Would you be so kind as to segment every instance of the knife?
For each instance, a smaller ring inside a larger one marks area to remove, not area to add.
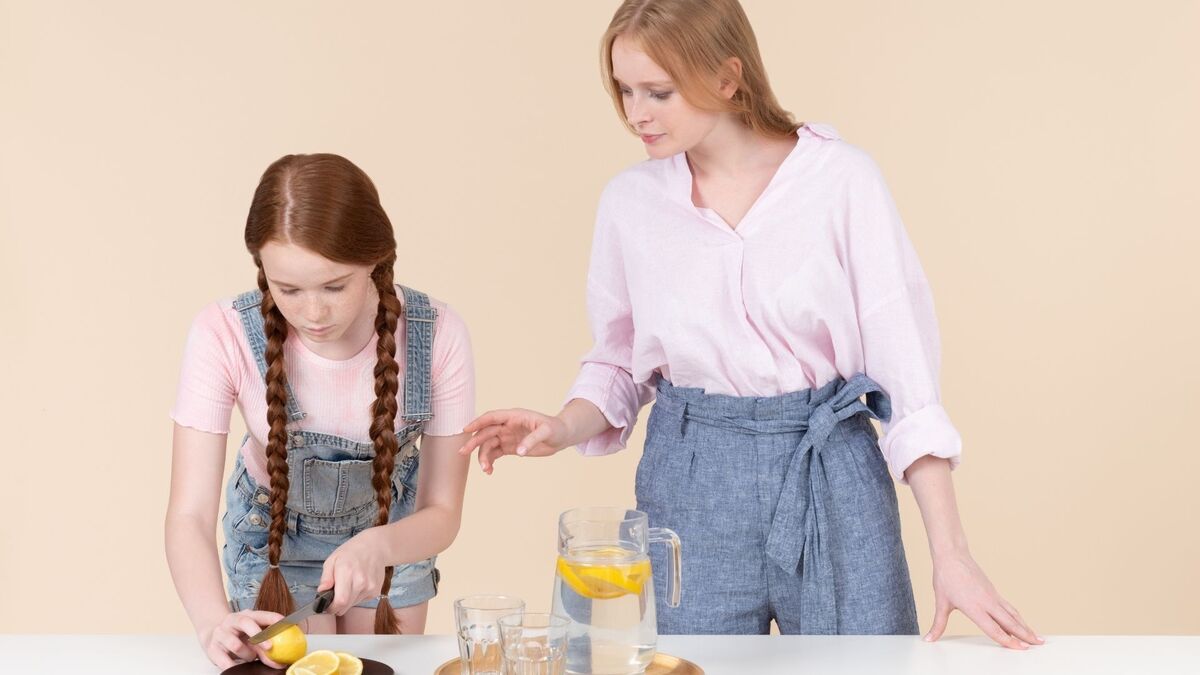
[[[249,644],[258,644],[275,636],[313,614],[323,613],[331,603],[334,597],[334,589],[330,588],[317,594],[313,601],[303,606],[279,621],[269,626],[249,639]]]

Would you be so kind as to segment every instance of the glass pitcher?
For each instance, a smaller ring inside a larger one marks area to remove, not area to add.
[[[593,507],[570,510],[559,516],[558,553],[553,595],[553,613],[569,618],[566,669],[569,674],[634,675],[644,672],[655,656],[657,637],[654,586],[648,550],[649,543],[666,543],[670,548],[667,590],[671,607],[678,606],[680,598],[680,541],[675,532],[665,528],[648,528],[648,516],[642,512],[620,508]]]

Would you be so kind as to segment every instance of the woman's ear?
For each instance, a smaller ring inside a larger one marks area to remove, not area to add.
[[[731,99],[737,91],[741,80],[742,72],[742,62],[736,57],[730,57],[723,65],[721,70],[718,91],[721,96],[726,99]]]

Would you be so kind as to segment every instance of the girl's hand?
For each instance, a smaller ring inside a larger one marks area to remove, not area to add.
[[[272,612],[248,610],[227,614],[218,624],[200,633],[199,638],[201,645],[209,659],[221,669],[226,669],[240,663],[260,659],[270,667],[281,669],[286,667],[268,659],[265,654],[271,646],[271,640],[267,640],[257,645],[250,645],[246,640],[268,626],[284,618],[282,615]]]
[[[1043,639],[1028,626],[1015,608],[1000,596],[979,566],[968,552],[958,552],[933,558],[934,570],[933,578],[936,606],[934,624],[924,640],[931,642],[938,640],[945,630],[950,613],[957,608],[998,644],[1011,649],[1024,650],[1030,645],[1045,643]]]
[[[468,425],[463,431],[474,434],[458,452],[463,455],[469,455],[475,448],[479,448],[479,463],[485,473],[493,473],[495,459],[505,455],[546,456],[554,454],[568,445],[568,429],[562,419],[526,409],[507,409],[487,412]]]
[[[381,528],[373,527],[356,535],[337,548],[325,561],[321,579],[317,589],[318,593],[333,587],[335,591],[333,600],[325,612],[339,617],[361,602],[379,595],[387,566],[382,554],[384,545],[373,541],[380,533]]]

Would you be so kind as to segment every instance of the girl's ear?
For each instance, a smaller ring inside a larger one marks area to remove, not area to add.
[[[742,75],[742,62],[736,57],[729,57],[722,66],[718,91],[721,96],[726,99],[731,99],[738,90]]]

